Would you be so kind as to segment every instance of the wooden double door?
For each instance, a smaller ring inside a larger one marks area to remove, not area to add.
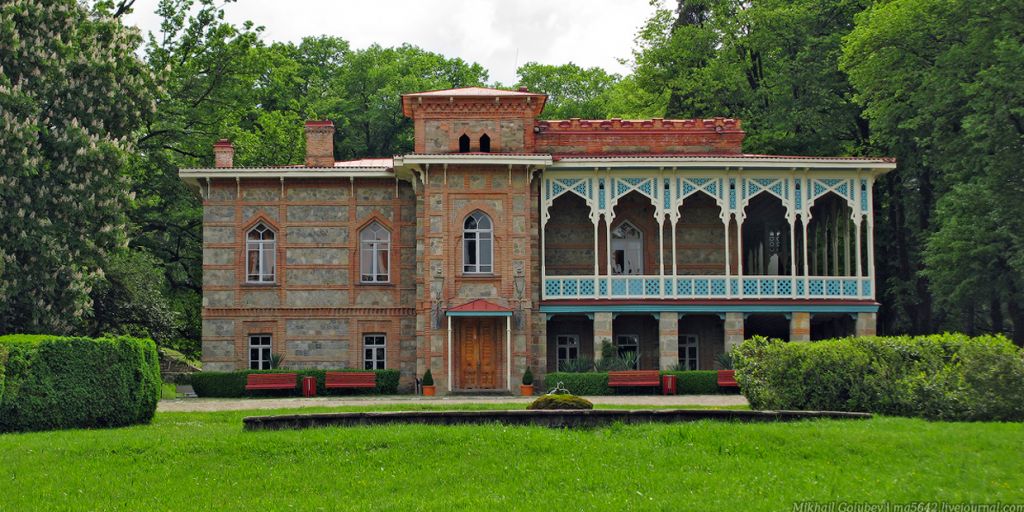
[[[477,318],[469,317],[459,319],[457,334],[457,353],[458,357],[456,367],[459,372],[457,383],[458,389],[497,389],[499,385],[500,338],[497,318]]]

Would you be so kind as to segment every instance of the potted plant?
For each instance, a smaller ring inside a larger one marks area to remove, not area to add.
[[[436,390],[430,369],[428,369],[425,373],[422,380],[422,384],[423,396],[435,396]]]
[[[522,383],[520,387],[520,391],[522,396],[533,396],[533,376],[531,371],[528,366],[522,376]]]

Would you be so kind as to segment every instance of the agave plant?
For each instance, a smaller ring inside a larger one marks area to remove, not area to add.
[[[730,370],[734,369],[733,364],[733,358],[731,352],[721,352],[716,355],[716,362],[720,369],[725,370]]]
[[[559,366],[559,371],[573,373],[583,373],[591,371],[594,367],[594,363],[592,359],[587,357],[580,357],[576,359],[562,361]]]
[[[279,369],[284,361],[284,356],[281,354],[272,354],[270,361],[270,369]]]

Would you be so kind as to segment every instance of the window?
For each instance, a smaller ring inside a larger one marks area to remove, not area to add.
[[[386,336],[383,334],[367,334],[363,336],[364,346],[364,369],[369,370],[381,370],[385,369],[386,361]]]
[[[465,153],[470,151],[470,139],[467,134],[463,134],[459,139],[459,153]]]
[[[616,344],[618,356],[632,363],[632,369],[639,369],[639,336],[634,334],[616,335]]]
[[[360,258],[361,274],[360,281],[364,283],[384,283],[389,282],[390,232],[378,222],[374,222],[360,232],[360,240],[361,248]]]
[[[249,359],[250,369],[259,370],[264,370],[271,369],[271,350],[272,348],[271,335],[267,334],[254,334],[249,336]]]
[[[579,356],[579,336],[575,335],[556,335],[557,361],[559,371],[564,371],[565,364],[577,360]]]
[[[261,222],[247,233],[247,282],[254,283],[273,283],[275,279],[276,254],[275,249],[275,233]]]
[[[698,347],[698,339],[697,335],[680,334],[678,340],[678,357],[679,369],[684,370],[699,370]]]
[[[471,274],[484,274],[491,273],[493,268],[492,262],[493,256],[493,232],[491,220],[486,214],[478,211],[466,218],[464,225],[463,241],[464,251],[464,273]]]
[[[490,139],[487,134],[483,134],[479,140],[480,148],[480,152],[490,152]]]

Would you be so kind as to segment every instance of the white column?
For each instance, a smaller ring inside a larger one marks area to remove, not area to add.
[[[856,256],[854,260],[855,264],[855,275],[858,277],[862,277],[861,257],[862,253],[861,219],[858,215],[857,219],[854,223],[856,233],[855,236]]]
[[[869,217],[866,231],[867,241],[868,267],[868,277],[874,279],[875,275],[875,269],[873,237],[873,220]],[[876,287],[873,282],[871,290],[872,291],[871,298],[875,297]]]
[[[657,224],[659,229],[658,237],[659,249],[659,276],[664,276],[664,238],[663,234],[664,228],[664,219],[661,215],[657,220]]]
[[[844,275],[849,276],[853,275],[851,268],[850,251],[850,219],[849,215],[846,215],[846,211],[844,208],[843,225],[844,264]]]
[[[594,237],[594,265],[595,287],[596,287],[596,280],[599,273],[599,230],[600,214],[592,211],[591,218],[594,225],[593,233]],[[597,289],[595,288],[595,294],[597,293]]]
[[[611,231],[610,226],[614,217],[610,213],[606,213],[605,221],[606,225],[606,271],[607,293],[610,298],[612,294],[612,284],[611,279],[613,267],[611,236]]]
[[[738,293],[741,298],[744,294],[743,280],[744,270],[743,262],[744,258],[743,250],[742,227],[743,219],[741,215],[737,215],[737,252],[738,256],[737,267],[737,275],[739,279],[738,288]]]
[[[540,190],[539,196],[540,196],[539,218],[540,222],[540,280],[541,278],[540,288],[541,296],[544,297],[546,293],[545,290],[546,270],[545,259],[546,261],[545,235],[546,219],[545,214],[547,210],[546,198],[547,182],[546,177],[542,174],[539,182]]]
[[[673,214],[670,218],[670,225],[672,245],[672,273],[673,277],[678,276],[678,265],[677,244],[676,233],[677,229],[676,225],[678,221]]]
[[[725,214],[724,225],[725,253],[725,265],[726,287],[726,296],[731,298],[731,263],[730,240],[730,230],[731,212]]]
[[[808,222],[806,218],[801,217],[802,236],[803,267],[804,287],[804,295],[805,297],[809,296],[809,277],[810,273],[808,263]]]
[[[512,390],[511,375],[511,367],[512,361],[511,348],[512,350],[511,341],[511,315],[506,316],[506,378],[507,388],[510,392]]]
[[[796,296],[796,265],[795,242],[795,215],[792,215],[790,222],[790,231],[789,235],[790,241],[790,248],[791,270],[790,274],[791,286],[791,295],[794,299]]]
[[[450,393],[453,389],[453,348],[452,335],[453,331],[452,324],[452,318],[450,315],[447,319],[447,388]],[[430,366],[430,360],[427,363],[428,369]]]

